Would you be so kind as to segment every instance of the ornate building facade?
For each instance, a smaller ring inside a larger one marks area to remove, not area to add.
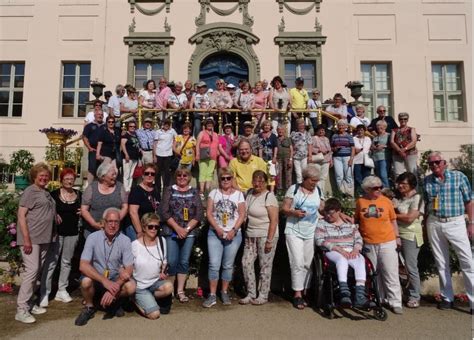
[[[243,78],[253,82],[280,74],[291,88],[296,77],[304,76],[306,88],[320,88],[324,100],[339,91],[350,101],[349,90],[343,87],[349,80],[360,80],[364,85],[362,100],[369,102],[368,113],[373,118],[376,105],[384,104],[392,116],[400,112],[410,112],[410,125],[416,127],[421,137],[420,150],[438,149],[453,157],[461,144],[472,143],[472,19],[472,3],[468,0],[188,0],[0,0],[0,152],[5,159],[13,150],[29,148],[41,159],[47,141],[37,130],[43,127],[64,127],[82,130],[87,101],[92,98],[89,82],[96,79],[106,84],[112,92],[116,84],[132,83],[139,88],[146,79],[164,77],[174,81],[203,80],[210,84],[221,76],[234,83]]]

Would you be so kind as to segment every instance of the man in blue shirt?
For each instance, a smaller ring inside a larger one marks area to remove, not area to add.
[[[114,316],[120,317],[125,315],[120,305],[120,298],[128,297],[134,294],[136,289],[136,282],[132,279],[133,267],[133,257],[130,239],[120,232],[120,210],[116,208],[107,208],[103,214],[104,224],[103,229],[90,234],[86,241],[81,257],[80,264],[80,270],[83,275],[81,283],[81,290],[85,303],[84,309],[76,319],[74,323],[78,326],[85,325],[94,315],[96,310],[94,306],[94,301],[98,301],[101,307],[105,308],[106,312],[106,317],[110,318]]]
[[[449,260],[449,243],[455,251],[464,277],[466,291],[470,302],[471,314],[474,300],[473,292],[474,270],[471,246],[469,240],[474,234],[474,227],[473,222],[474,212],[473,195],[470,183],[466,176],[461,172],[448,170],[446,162],[440,152],[432,152],[428,158],[428,164],[432,172],[424,181],[425,219],[429,240],[439,275],[441,295],[443,299],[438,305],[438,309],[452,309],[454,297],[451,279],[451,272]],[[467,233],[466,228],[465,212],[468,217]]]

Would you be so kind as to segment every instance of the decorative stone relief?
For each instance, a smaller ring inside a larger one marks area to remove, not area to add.
[[[221,22],[214,24],[210,24],[199,27],[198,32],[189,39],[189,44],[195,44],[196,48],[190,58],[188,65],[188,78],[194,81],[199,81],[199,69],[202,62],[205,58],[213,54],[226,52],[235,54],[244,59],[248,66],[250,81],[253,82],[259,79],[260,75],[260,64],[259,59],[254,50],[253,45],[259,43],[259,38],[249,31],[249,28],[243,25],[231,23],[225,23],[225,27]]]
[[[215,13],[221,16],[227,16],[232,14],[236,11],[239,10],[240,13],[242,13],[242,24],[248,27],[253,27],[254,19],[249,15],[248,8],[248,4],[251,0],[199,0],[200,6],[200,12],[199,16],[195,18],[195,22],[196,26],[201,26],[206,24],[206,13],[209,13],[211,9]],[[219,3],[221,2],[236,2],[235,6],[228,9],[222,9],[217,7],[212,3]]]
[[[164,9],[166,9],[166,13],[170,13],[170,4],[174,1],[172,0],[156,0],[152,1],[148,0],[128,0],[128,1],[130,5],[130,9],[131,13],[134,13],[136,8],[142,14],[150,16],[155,15],[159,13]],[[154,9],[148,9],[144,8],[139,4],[142,3],[151,3],[149,2],[161,3],[163,4]]]
[[[313,9],[314,8],[316,12],[320,12],[320,5],[323,0],[276,0],[277,3],[278,1],[279,7],[279,13],[283,13],[285,7],[289,12],[290,12],[296,15],[304,15],[310,13]],[[292,2],[294,2],[305,3],[312,2],[312,4],[305,8],[300,9],[298,8],[294,8],[288,4]]]
[[[169,53],[170,47],[174,42],[175,38],[171,36],[169,31],[164,32],[130,32],[128,36],[124,37],[124,43],[129,46],[128,57],[128,82],[133,82],[133,76],[134,64],[136,60],[162,60],[164,64],[165,77],[169,75]],[[165,21],[165,28],[167,23]]]

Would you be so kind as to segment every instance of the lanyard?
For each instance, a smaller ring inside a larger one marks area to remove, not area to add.
[[[156,257],[149,251],[143,236],[142,240],[146,250],[150,256],[159,262],[163,263],[163,256],[159,254],[162,253],[162,249],[161,251],[160,248],[158,244],[159,242],[159,240],[156,240],[156,245],[158,257]]]
[[[108,266],[111,254],[112,254],[113,249],[115,242],[116,237],[115,236],[112,242],[112,246],[111,244],[110,250],[107,256],[106,254],[105,256],[106,252],[106,239],[104,239],[104,248],[105,262],[105,266],[107,271],[109,270],[109,266]]]

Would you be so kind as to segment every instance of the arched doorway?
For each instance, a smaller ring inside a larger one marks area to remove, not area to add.
[[[244,59],[233,53],[217,53],[209,56],[202,61],[199,71],[199,79],[205,82],[209,88],[215,88],[215,84],[216,80],[222,78],[228,83],[231,83],[237,86],[240,79],[248,80],[248,75],[249,73],[248,66]]]

